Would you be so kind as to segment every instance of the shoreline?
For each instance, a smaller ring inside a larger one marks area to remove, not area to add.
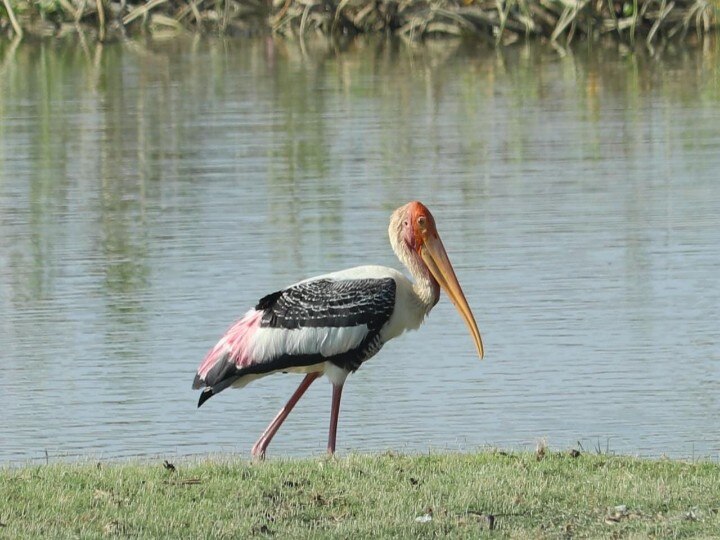
[[[591,449],[580,446],[561,449],[552,448],[539,439],[534,451],[528,446],[512,446],[508,447],[486,446],[464,449],[432,447],[425,450],[348,450],[337,453],[335,459],[348,459],[358,457],[371,458],[398,457],[415,458],[425,456],[511,455],[520,456],[533,454],[541,459],[544,455],[593,456],[636,460],[646,462],[666,462],[692,464],[710,463],[720,465],[720,454],[671,454],[661,453],[645,454],[638,452],[615,451],[608,446],[603,447],[599,444]],[[77,467],[90,466],[122,466],[126,465],[155,466],[168,460],[185,465],[195,465],[208,462],[227,463],[257,463],[248,451],[228,452],[224,451],[181,454],[175,453],[148,453],[107,455],[87,453],[57,454],[47,453],[35,457],[11,458],[6,461],[0,461],[0,475],[4,471],[31,468],[61,466]],[[327,459],[325,452],[301,454],[271,453],[267,459],[268,462],[300,462]]]

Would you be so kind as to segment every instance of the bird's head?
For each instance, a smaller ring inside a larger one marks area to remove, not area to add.
[[[434,218],[428,208],[418,201],[413,201],[397,209],[391,217],[389,235],[394,250],[411,270],[416,269],[435,281],[449,297],[467,324],[481,359],[484,353],[481,336],[474,318],[439,235]]]

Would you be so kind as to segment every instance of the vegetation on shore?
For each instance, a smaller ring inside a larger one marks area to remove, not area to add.
[[[60,35],[91,32],[101,41],[139,32],[193,31],[232,34],[245,34],[269,32],[302,37],[315,32],[336,37],[368,33],[394,35],[413,41],[434,37],[460,37],[484,40],[494,44],[507,45],[527,37],[545,39],[565,46],[577,36],[592,40],[607,36],[630,44],[643,41],[649,46],[662,40],[691,35],[697,36],[716,32],[719,24],[720,0],[292,0],[74,0],[0,0],[0,33],[7,35]]]
[[[273,536],[281,538],[321,537],[432,537],[475,538],[479,536],[536,538],[579,537],[647,537],[714,536],[720,528],[720,463],[684,462],[572,453],[511,453],[487,451],[473,454],[351,456],[339,458],[276,460],[258,463],[226,458],[174,464],[104,463],[66,464],[0,469],[0,537],[175,537],[179,538]]]

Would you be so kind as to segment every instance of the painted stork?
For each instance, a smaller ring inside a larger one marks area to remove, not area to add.
[[[254,380],[276,372],[297,372],[306,374],[298,388],[253,446],[252,455],[262,459],[271,440],[295,405],[312,383],[322,375],[328,376],[333,388],[327,452],[334,453],[341,394],[347,376],[376,354],[386,342],[408,330],[417,329],[438,301],[440,288],[446,292],[468,325],[479,356],[483,358],[483,347],[480,333],[436,228],[435,221],[429,210],[420,202],[411,202],[395,210],[390,219],[389,236],[393,250],[415,279],[411,281],[396,269],[380,266],[361,266],[307,279],[264,297],[225,333],[200,364],[193,385],[194,390],[203,388],[197,407],[229,386],[242,387]]]

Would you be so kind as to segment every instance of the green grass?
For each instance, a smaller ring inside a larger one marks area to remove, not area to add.
[[[261,463],[232,459],[177,463],[173,471],[158,463],[61,464],[0,469],[0,537],[86,538],[115,537],[152,538],[244,538],[250,536],[289,538],[451,537],[456,538],[565,538],[569,537],[634,538],[716,537],[720,528],[720,465],[597,455],[546,454],[541,460],[531,453],[512,454],[488,451],[476,454],[386,455],[268,461]]]

